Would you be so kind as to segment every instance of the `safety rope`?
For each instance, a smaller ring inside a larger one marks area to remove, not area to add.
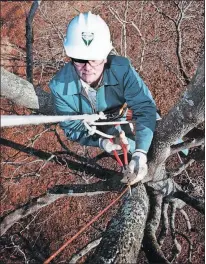
[[[72,237],[68,240],[55,252],[46,260],[45,260],[43,264],[47,264],[49,263],[61,252],[74,240],[88,227],[93,223],[101,216],[110,208],[118,201],[119,201],[122,196],[129,190],[130,190],[130,186],[127,186],[120,194],[120,195],[111,202],[107,207],[102,210],[89,222],[83,227]]]

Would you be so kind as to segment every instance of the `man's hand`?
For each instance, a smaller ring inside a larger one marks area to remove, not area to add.
[[[99,143],[100,148],[104,149],[106,152],[110,153],[114,150],[120,150],[122,149],[120,145],[112,142],[108,139],[106,139],[100,138]]]
[[[147,155],[141,152],[137,151],[132,155],[132,159],[130,162],[128,168],[129,166],[128,174],[127,172],[121,181],[123,183],[134,184],[142,180],[147,174],[148,169],[147,164]]]

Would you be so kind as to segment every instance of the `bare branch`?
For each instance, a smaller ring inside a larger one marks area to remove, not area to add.
[[[188,263],[191,264],[192,264],[192,259],[191,261],[192,255],[193,245],[191,239],[190,239],[184,234],[178,231],[176,231],[176,235],[177,234],[181,236],[187,241],[189,245],[188,254]]]
[[[173,22],[176,30],[177,37],[176,54],[177,56],[180,73],[181,73],[187,85],[188,84],[190,83],[190,79],[184,67],[181,53],[182,47],[182,32],[180,29],[182,21],[185,19],[185,13],[189,7],[190,5],[190,3],[184,11],[179,5],[179,1],[177,4],[177,6],[179,10],[179,14],[177,20],[174,19],[170,16],[166,14],[161,9],[157,7],[155,3],[152,0],[152,5],[154,6],[158,13],[159,13]]]
[[[182,150],[191,148],[199,146],[203,144],[205,139],[203,138],[197,138],[199,139],[188,140],[184,142],[174,145],[171,146],[171,155],[175,155],[173,154],[180,152]]]
[[[33,199],[32,201],[18,209],[10,213],[6,216],[5,216],[1,222],[0,227],[1,232],[1,236],[5,234],[10,227],[12,226],[21,219],[35,212],[41,208],[42,208],[52,203],[58,199],[63,197],[67,195],[65,194],[60,194],[58,195],[44,195],[41,197],[36,198],[38,199]]]
[[[77,189],[75,185],[74,189],[70,188],[66,194],[65,189],[61,193],[55,194],[54,192],[52,193],[47,194],[43,195],[40,197],[32,199],[31,201],[19,208],[10,213],[4,217],[0,224],[1,236],[5,234],[10,227],[23,218],[24,218],[42,208],[49,205],[59,199],[64,197],[85,196],[90,196],[102,194],[107,192],[109,191],[102,191],[84,192],[80,191],[78,194]]]
[[[166,14],[158,7],[156,5],[154,1],[151,1],[152,5],[154,6],[158,13],[162,14],[162,15],[170,20],[175,24],[176,22],[172,17]]]
[[[191,225],[190,220],[187,213],[186,213],[184,209],[181,209],[179,210],[180,212],[183,216],[186,222],[187,226],[187,229],[189,233],[191,230]]]
[[[176,205],[176,201],[171,201],[173,202],[170,202],[171,207],[171,211],[170,224],[171,234],[174,245],[172,250],[173,254],[172,258],[171,263],[177,258],[178,258],[178,257],[181,252],[181,248],[182,248],[179,242],[177,241],[176,236],[175,219],[176,211],[177,207]]]
[[[193,164],[195,160],[192,159],[190,160],[186,163],[184,165],[184,163],[180,165],[180,167],[176,170],[172,172],[169,171],[169,173],[170,177],[174,177],[177,176],[187,169],[187,168]]]
[[[87,260],[85,264],[102,263],[102,264],[111,263],[133,263],[136,258],[137,260],[138,253],[140,249],[144,232],[144,229],[147,217],[149,200],[144,186],[143,184],[139,183],[136,187],[132,188],[132,195],[127,194],[120,208],[117,213],[112,219],[108,225],[107,228],[102,237],[102,239],[99,245],[92,256]]]
[[[33,84],[33,53],[32,55],[33,47],[33,35],[32,24],[36,11],[38,8],[40,4],[40,1],[34,0],[32,4],[31,8],[27,17],[26,18],[26,49],[27,57],[26,55],[27,67],[27,71],[26,69],[27,75],[27,80],[31,83]]]
[[[163,244],[166,237],[168,233],[169,224],[168,215],[168,209],[169,203],[164,201],[163,203],[162,210],[162,226],[158,239],[158,244],[159,244],[161,248]]]
[[[77,263],[78,260],[84,256],[90,251],[94,248],[98,246],[102,239],[102,237],[101,237],[97,239],[96,239],[88,244],[86,246],[73,256],[72,257],[69,261],[69,264],[73,264]]]
[[[204,205],[205,207],[205,204],[204,199],[200,197],[201,198],[196,198],[191,196],[183,191],[179,191],[181,190],[177,191],[173,194],[173,197],[183,200],[185,203],[191,206],[199,212],[203,214],[204,214],[205,210]]]

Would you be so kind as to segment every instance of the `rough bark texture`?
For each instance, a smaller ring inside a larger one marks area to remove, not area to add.
[[[31,109],[38,110],[38,113],[39,112],[43,114],[55,114],[52,102],[51,94],[48,93],[44,91],[39,87],[35,89],[33,85],[29,82],[21,78],[14,74],[13,74],[1,67],[1,96],[3,96],[11,100],[18,105],[20,105]]]
[[[149,261],[149,263],[153,263],[153,264],[157,263],[161,263],[168,264],[169,262],[165,257],[157,241],[156,234],[156,232],[159,226],[160,222],[162,206],[162,200],[163,196],[159,194],[157,195],[151,192],[150,195],[150,211],[145,230],[145,233],[143,243],[143,248],[146,255]]]
[[[164,166],[165,161],[171,154],[171,150],[170,146],[174,144],[178,138],[182,138],[186,134],[192,129],[204,121],[205,97],[205,80],[204,76],[205,64],[204,57],[200,62],[198,67],[196,73],[192,79],[186,90],[183,94],[179,101],[171,110],[162,120],[158,122],[154,138],[152,147],[150,160],[149,165],[149,171],[148,175],[145,179],[145,181],[157,181],[162,179],[165,177]]]
[[[132,196],[127,195],[122,204],[115,217],[111,221],[108,225],[106,231],[103,236],[101,241],[94,254],[87,260],[87,264],[93,263],[97,264],[122,263],[136,263],[138,255],[141,245],[142,241],[149,208],[149,200],[147,195],[146,190],[143,184],[138,184],[132,191]]]

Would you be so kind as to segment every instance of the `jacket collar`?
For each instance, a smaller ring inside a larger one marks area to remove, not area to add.
[[[113,72],[111,68],[110,69],[108,64],[106,64],[105,67],[103,74],[103,83],[105,86],[109,86],[109,85],[113,86],[118,84],[118,81]]]
[[[72,95],[81,93],[82,89],[82,86],[79,78],[76,72],[74,67],[71,62],[68,63],[68,67],[65,71],[64,80],[65,80],[64,89],[64,95]]]

